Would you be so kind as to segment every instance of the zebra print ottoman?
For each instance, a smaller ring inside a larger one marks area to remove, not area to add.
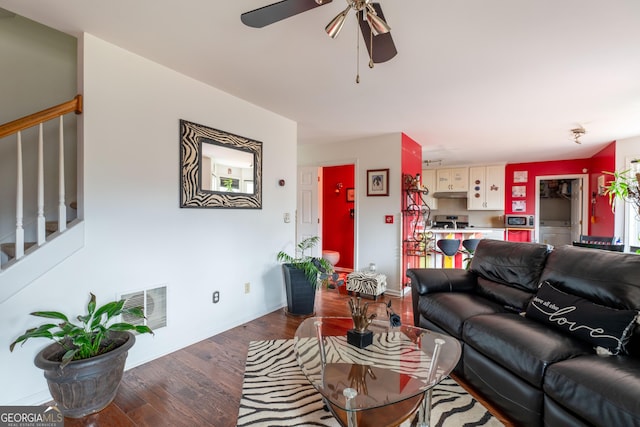
[[[384,274],[367,272],[352,272],[347,275],[347,291],[355,293],[359,296],[363,294],[372,297],[375,301],[378,296],[384,294],[386,291],[386,277]]]

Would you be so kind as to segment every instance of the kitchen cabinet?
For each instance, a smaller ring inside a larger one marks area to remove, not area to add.
[[[505,195],[504,191],[505,183],[505,169],[502,164],[497,166],[481,166],[469,168],[469,188],[467,202],[467,210],[504,210],[504,199]]]
[[[429,190],[428,194],[424,195],[423,198],[424,202],[432,209],[430,210],[436,210],[438,207],[438,199],[434,198],[433,195],[436,190],[436,170],[433,169],[429,170],[422,170],[422,183],[423,187]]]
[[[468,183],[469,169],[465,167],[460,168],[453,168],[437,169],[436,171],[437,185],[436,192],[453,192],[468,191]]]

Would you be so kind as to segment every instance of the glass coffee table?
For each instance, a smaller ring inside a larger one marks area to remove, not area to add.
[[[345,427],[397,426],[419,410],[419,426],[429,426],[432,388],[445,378],[457,364],[461,354],[461,346],[455,338],[413,326],[391,327],[388,321],[374,320],[367,328],[373,332],[373,343],[362,349],[348,343],[346,336],[348,330],[353,328],[353,320],[349,317],[314,317],[303,320],[296,332],[294,346],[297,360],[304,374],[321,395],[334,417]]]

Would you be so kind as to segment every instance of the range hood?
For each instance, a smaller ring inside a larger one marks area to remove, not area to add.
[[[464,191],[459,191],[461,192],[435,192],[432,197],[436,198],[445,199],[465,199],[468,197],[468,193]]]

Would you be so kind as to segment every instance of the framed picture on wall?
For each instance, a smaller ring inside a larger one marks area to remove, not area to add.
[[[347,188],[346,191],[346,201],[349,202],[354,202],[355,200],[355,189],[353,188]]]
[[[376,169],[374,170],[367,170],[367,196],[389,196],[388,187],[389,169]]]

